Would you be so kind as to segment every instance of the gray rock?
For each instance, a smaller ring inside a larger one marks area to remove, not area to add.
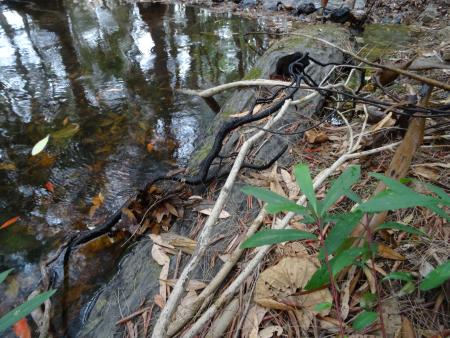
[[[151,302],[159,290],[159,279],[160,268],[151,257],[151,242],[142,241],[124,258],[116,275],[105,287],[96,301],[86,323],[79,336],[96,338],[123,337],[123,327],[114,325],[120,317],[120,308],[124,315],[137,311],[143,299]],[[244,183],[238,181],[233,188],[224,209],[233,216],[229,218],[221,220],[214,226],[212,238],[225,238],[210,247],[193,278],[205,281],[211,280],[221,266],[218,259],[212,269],[210,258],[223,251],[236,234],[242,232],[241,225],[242,220],[251,220],[258,210],[247,210],[246,197],[239,191]],[[277,42],[257,61],[252,71],[249,72],[250,78],[269,78],[276,70],[279,59],[297,52],[308,53],[322,62],[343,62],[344,58],[342,53],[313,40],[298,35]],[[248,108],[257,93],[255,89],[237,90],[226,103],[211,125],[203,142],[190,161],[189,167],[192,173],[198,168],[198,164],[206,155],[214,139],[215,133],[223,122],[228,119],[230,114],[243,111]],[[253,160],[257,163],[265,163],[288,142],[297,142],[301,135],[279,137],[275,136],[261,143],[262,147],[256,153]],[[303,33],[317,36],[338,44],[349,40],[349,32],[340,25],[331,25],[305,27]],[[279,122],[275,128],[288,123],[296,123],[313,114],[322,99],[318,98],[300,109],[291,108],[284,120]],[[186,236],[195,222],[197,214],[191,215],[187,210],[184,222],[176,223],[170,230]],[[321,67],[311,65],[308,71],[315,80],[322,79],[333,66]],[[230,153],[242,133],[238,132],[231,134],[223,150],[223,154]],[[282,165],[292,164],[292,157],[286,154],[279,160]],[[294,98],[306,95],[307,91],[299,91]],[[187,257],[183,257],[180,268],[186,263]],[[171,264],[175,263],[177,257],[172,257]],[[157,318],[157,313],[152,316]]]
[[[314,3],[311,2],[306,4],[300,4],[302,5],[298,6],[295,12],[295,15],[303,15],[301,14],[307,15],[311,14],[317,10],[314,4]]]
[[[424,10],[419,17],[421,22],[426,25],[427,24],[428,24],[439,16],[439,13],[436,5],[432,4],[429,4]]]
[[[243,0],[242,5],[242,6],[246,8],[255,7],[257,5],[257,1],[255,0]]]

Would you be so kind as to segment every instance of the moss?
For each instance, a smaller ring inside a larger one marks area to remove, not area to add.
[[[262,74],[262,69],[257,67],[252,67],[247,73],[243,79],[245,80],[249,80],[256,79],[260,78]]]
[[[213,144],[212,142],[206,142],[205,144],[196,151],[195,152],[192,157],[190,163],[189,167],[193,168],[197,167],[200,163],[207,155],[211,149]]]

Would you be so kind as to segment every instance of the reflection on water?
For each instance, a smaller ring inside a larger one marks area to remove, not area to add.
[[[0,307],[1,314],[37,286],[39,278],[38,262],[61,243],[67,233],[97,224],[109,213],[120,205],[133,190],[173,164],[185,164],[194,148],[198,133],[214,115],[201,99],[180,94],[175,90],[182,87],[202,88],[240,78],[253,62],[255,54],[250,46],[267,47],[268,41],[262,36],[244,38],[242,33],[257,30],[256,24],[226,15],[217,16],[204,9],[176,5],[172,6],[147,3],[133,4],[103,3],[97,6],[91,1],[50,0],[33,2],[7,1],[0,4],[0,224],[14,216],[21,216],[20,222],[0,231],[0,271],[13,266],[17,272],[0,289],[6,296]],[[77,253],[78,274],[86,274],[89,278],[72,273],[74,281],[80,280],[91,289],[100,282],[91,276],[109,272],[118,256],[117,250],[94,250],[95,254]],[[48,134],[52,136],[45,152],[33,157],[29,156],[33,145]],[[89,211],[93,200],[100,192],[106,197],[104,203],[90,218]],[[86,301],[85,288],[79,288],[79,292],[72,295],[76,303]]]

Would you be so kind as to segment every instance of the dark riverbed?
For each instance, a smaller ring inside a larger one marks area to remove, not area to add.
[[[176,165],[184,165],[196,145],[197,137],[215,114],[201,99],[177,93],[177,88],[202,88],[242,78],[257,56],[256,50],[266,49],[268,42],[263,35],[245,38],[241,34],[261,28],[258,23],[226,15],[213,14],[207,10],[183,5],[143,4],[122,4],[118,1],[52,1],[30,2],[0,2],[0,224],[18,215],[21,219],[6,229],[0,229],[0,271],[13,267],[15,271],[0,288],[0,315],[19,303],[38,285],[40,276],[38,263],[50,252],[56,249],[68,233],[93,227],[124,202],[129,195],[152,177]],[[55,322],[58,332],[65,332],[64,326],[70,326],[72,334],[78,329],[78,310],[114,271],[115,263],[123,251],[123,238],[99,240],[76,252],[71,263],[71,293],[65,298],[66,323]],[[36,156],[30,156],[33,145],[49,133],[51,137],[47,148]]]

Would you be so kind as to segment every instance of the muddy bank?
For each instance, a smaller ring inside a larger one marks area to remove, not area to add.
[[[93,301],[89,314],[86,313],[86,322],[79,337],[118,337],[123,335],[124,326],[114,324],[124,316],[152,303],[159,292],[159,279],[160,266],[151,258],[152,240],[144,239],[137,243],[130,253],[122,260],[120,270],[100,292],[97,299]],[[231,216],[221,221],[215,226],[212,238],[221,239],[210,246],[203,263],[196,273],[195,279],[208,283],[220,267],[221,261],[218,257],[236,236],[245,232],[246,220],[250,220],[257,210],[248,208],[245,197],[239,190],[246,179],[242,178],[234,187],[225,209]],[[246,77],[268,78],[274,75],[279,58],[301,51],[309,53],[315,58],[325,63],[331,62],[340,63],[344,62],[344,56],[331,48],[321,46],[315,41],[298,36],[277,41],[255,64]],[[199,162],[205,156],[213,141],[215,132],[224,121],[230,118],[230,114],[239,113],[248,108],[251,100],[258,93],[257,89],[237,90],[226,102],[205,135],[203,143],[194,154],[189,166],[193,173],[197,167]],[[251,154],[256,162],[265,162],[286,144],[295,144],[303,135],[295,135],[287,137],[270,136]],[[350,35],[345,28],[331,25],[324,28],[319,26],[307,28],[306,33],[325,38],[338,44],[349,40]],[[308,117],[315,113],[317,108],[321,106],[321,98],[304,107],[300,112],[293,108],[277,126],[295,123],[302,125]],[[183,220],[172,227],[171,231],[187,236],[197,227],[201,225],[204,218],[194,211],[189,210]],[[313,66],[311,74],[315,80],[321,79],[333,66],[321,67]],[[236,132],[230,136],[224,148],[224,153],[234,148],[239,140],[240,132]],[[281,165],[290,165],[292,160],[288,150],[278,163]],[[183,253],[179,270],[189,257]],[[171,257],[173,268],[177,259],[176,255]],[[306,92],[297,92],[296,97],[303,96]],[[154,308],[153,317],[157,316],[157,307]]]

